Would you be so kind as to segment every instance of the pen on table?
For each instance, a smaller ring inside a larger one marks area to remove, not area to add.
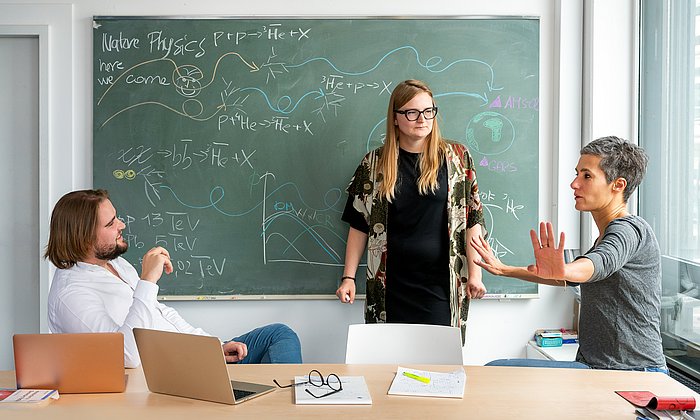
[[[408,372],[403,372],[403,375],[410,378],[427,384],[430,383],[430,379],[426,377],[421,376]]]

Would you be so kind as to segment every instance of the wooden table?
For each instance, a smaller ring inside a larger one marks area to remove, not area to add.
[[[147,388],[141,369],[126,369],[129,377],[126,393],[116,394],[66,394],[42,407],[0,407],[0,419],[95,419],[99,420],[172,419],[184,418],[198,420],[251,418],[302,419],[375,418],[411,418],[429,420],[452,418],[496,419],[511,418],[521,419],[574,418],[634,419],[634,408],[613,392],[617,390],[647,390],[659,395],[679,395],[700,396],[662,373],[564,369],[464,366],[467,377],[464,399],[428,398],[385,395],[396,371],[396,365],[359,365],[306,364],[302,365],[229,365],[229,372],[232,379],[273,384],[272,380],[291,381],[294,375],[305,375],[312,369],[318,369],[324,374],[335,373],[341,376],[365,376],[373,401],[373,406],[296,406],[293,402],[293,390],[279,389],[270,394],[234,406],[150,393]],[[0,376],[0,387],[14,387],[14,372],[1,371]],[[455,366],[427,366],[411,365],[407,367],[446,372],[453,371]]]

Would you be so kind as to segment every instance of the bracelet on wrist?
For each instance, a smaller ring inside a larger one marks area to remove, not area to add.
[[[353,282],[355,281],[355,277],[349,276],[342,276],[341,278],[341,282],[345,280],[345,279],[349,279],[353,280]]]

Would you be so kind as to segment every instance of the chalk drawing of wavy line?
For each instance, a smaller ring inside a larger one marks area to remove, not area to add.
[[[287,252],[291,247],[297,253],[299,257],[302,261],[291,259],[280,260],[278,259],[273,260],[269,259],[266,261],[285,262],[302,262],[312,264],[310,260],[283,235],[279,233],[271,233],[268,237],[267,242],[271,238],[275,236],[279,236],[283,242],[287,242],[288,246],[283,253],[283,254]]]
[[[309,225],[292,212],[279,212],[265,219],[262,228],[261,236],[266,234],[271,223],[281,216],[286,216],[291,218],[304,228],[302,232],[292,242],[285,238],[290,244],[295,243],[303,233],[309,233],[314,241],[336,262],[340,262],[340,258],[336,251],[318,234],[318,229],[325,229],[342,241],[343,239],[325,226],[321,225]],[[226,212],[216,205],[223,200],[225,193],[224,188],[220,186],[216,186],[210,191],[209,198],[209,203],[205,205],[196,205],[188,204],[181,200],[172,188],[168,186],[159,186],[159,188],[169,191],[173,196],[176,201],[185,207],[193,209],[203,209],[212,208],[223,215],[231,217],[237,217],[246,215],[261,207],[263,200],[248,210],[238,213],[234,213]],[[271,196],[277,191],[286,186],[293,186],[303,204],[307,207],[316,211],[328,211],[339,212],[330,207],[336,204],[339,200],[331,204],[326,209],[314,209],[303,201],[298,189],[294,183],[285,183],[271,192],[267,197]],[[331,189],[326,194],[325,198],[333,191],[341,191],[338,189]],[[276,236],[281,234],[272,231],[269,235]],[[339,193],[337,197],[342,197]],[[265,242],[269,241],[268,237]]]
[[[452,96],[461,96],[477,98],[483,102],[482,106],[488,104],[488,99],[485,93],[482,95],[477,93],[461,92],[446,92],[448,93],[436,94],[433,96],[436,98]],[[367,138],[366,147],[367,152],[371,151],[375,147],[372,147],[372,139],[378,129],[386,124],[386,118],[383,118],[377,122],[370,131],[370,132]]]
[[[212,71],[212,77],[210,81],[206,84],[202,86],[202,89],[207,87],[212,84],[216,76],[218,69],[219,64],[224,57],[232,55],[237,56],[246,66],[250,68],[250,72],[255,72],[259,71],[259,67],[252,60],[249,64],[238,52],[229,52],[222,55],[217,61]]]
[[[356,72],[346,71],[339,69],[328,59],[324,57],[318,57],[307,60],[299,64],[289,64],[285,66],[288,68],[300,67],[316,61],[321,61],[325,62],[334,70],[344,75],[357,76],[367,74],[377,69],[383,61],[393,54],[403,50],[408,50],[414,53],[418,64],[430,72],[437,73],[443,72],[447,70],[451,67],[460,63],[474,63],[485,66],[491,74],[491,80],[486,82],[490,90],[496,90],[493,86],[494,74],[493,68],[487,63],[481,60],[468,58],[456,60],[439,69],[434,68],[442,63],[443,59],[441,57],[433,56],[422,63],[420,59],[420,54],[415,47],[407,45],[407,46],[398,47],[388,52],[378,60],[374,66],[366,70]]]
[[[179,111],[169,106],[159,102],[153,101],[147,101],[131,105],[118,111],[105,120],[99,127],[103,127],[114,118],[123,113],[134,108],[146,105],[156,105],[167,109],[181,116],[189,118],[195,121],[202,122],[206,121],[216,116],[224,107],[223,105],[217,106],[217,110],[210,116],[202,118],[197,118],[203,111],[203,107],[198,100],[190,99],[183,102],[183,108],[189,103],[195,102],[199,104],[200,108],[199,112],[195,114],[191,114],[183,111]]]
[[[305,230],[311,231],[317,234],[316,228],[320,228],[327,231],[333,236],[337,237],[341,242],[346,240],[328,227],[327,225],[318,223],[319,224],[310,225],[303,220],[303,218],[299,217],[298,213],[292,210],[287,211],[280,211],[276,213],[265,218],[263,225],[263,233],[267,231],[276,219],[287,216],[292,218],[298,223],[304,226]]]
[[[100,127],[104,127],[112,119],[124,112],[140,106],[149,105],[156,105],[161,106],[177,114],[199,122],[207,121],[217,115],[221,110],[225,108],[225,105],[218,105],[216,111],[208,117],[198,118],[203,112],[204,108],[200,102],[191,98],[182,103],[183,112],[182,112],[162,103],[155,101],[147,101],[135,104],[118,111],[102,123]],[[164,61],[173,65],[173,86],[178,86],[177,80],[187,78],[180,72],[181,68],[174,60],[167,58],[159,58],[139,63],[122,72],[100,97],[97,103],[98,107],[104,98],[120,79],[126,76],[138,67],[157,62]],[[240,58],[243,63],[251,69],[251,72],[260,70],[255,63],[248,63],[238,52],[229,52],[219,57],[214,67],[211,80],[204,85],[197,86],[194,90],[200,91],[206,88],[212,84],[217,73],[219,64],[224,57],[234,55]],[[198,112],[194,113],[189,113],[185,111],[185,107],[193,101],[198,104],[199,108]]]
[[[325,96],[325,94],[321,88],[304,93],[294,104],[290,96],[281,96],[277,102],[277,108],[273,105],[265,92],[257,87],[249,87],[240,89],[240,92],[251,91],[249,90],[255,91],[261,94],[270,109],[273,111],[285,114],[291,114],[305,98],[311,95],[318,95],[314,99],[319,99]],[[287,106],[282,109],[281,102],[283,101],[287,102]]]
[[[267,258],[266,261],[269,262],[284,262],[301,263],[313,265],[336,266],[343,264],[339,259],[332,258],[333,261],[329,263],[330,262],[313,261],[308,258],[292,243],[285,237],[279,233],[271,233],[268,237],[268,241],[275,236],[279,236],[282,241],[286,242],[288,246],[283,253],[287,253],[289,249],[293,249],[298,255],[300,259],[293,259],[290,257],[284,259],[280,258]]]
[[[169,106],[159,102],[153,101],[147,101],[131,105],[118,111],[105,120],[99,127],[103,127],[113,119],[119,115],[134,108],[146,105],[157,105],[169,110],[176,114],[198,122],[204,122],[218,115],[225,107],[225,105],[218,105],[214,113],[206,117],[198,118],[204,110],[202,104],[197,100],[190,98],[183,102],[183,107],[183,111],[179,111]],[[294,104],[290,96],[282,96],[277,102],[277,106],[273,105],[265,92],[258,88],[254,87],[241,88],[239,92],[250,91],[255,91],[261,94],[268,106],[272,111],[284,114],[291,114],[299,105],[304,99],[311,95],[316,95],[313,99],[320,99],[326,95],[321,88],[310,91],[301,96],[299,100]],[[184,108],[190,103],[197,103],[199,108],[195,113],[184,112]],[[283,107],[283,102],[287,103]]]
[[[98,100],[97,105],[99,106],[106,95],[117,83],[120,79],[128,75],[133,70],[139,67],[157,62],[164,61],[173,65],[174,71],[180,77],[184,76],[178,72],[179,66],[175,61],[169,58],[158,58],[156,59],[148,60],[134,65],[122,72],[105,91]],[[211,79],[207,84],[200,87],[200,90],[209,86],[214,81],[219,64],[224,57],[234,55],[240,58],[242,62],[254,72],[260,70],[254,62],[248,63],[238,52],[228,52],[219,57],[213,69]]]
[[[326,211],[332,211],[338,213],[339,211],[332,208],[340,201],[341,196],[340,189],[336,188],[330,189],[324,196],[324,202],[331,192],[338,192],[338,199],[333,203],[324,203],[329,207],[323,208],[315,208],[307,204],[303,198],[296,184],[291,182],[287,182],[274,189],[262,200],[249,209],[238,213],[231,213],[223,210],[216,205],[223,200],[225,193],[225,189],[221,186],[216,186],[209,192],[209,203],[202,205],[194,205],[184,202],[170,186],[164,185],[159,186],[159,188],[170,192],[175,200],[180,204],[185,207],[193,209],[203,209],[212,208],[223,215],[230,217],[238,217],[247,215],[261,207],[265,200],[273,196],[276,192],[285,187],[291,186],[297,194],[298,198],[303,205],[312,210],[321,212]]]
[[[340,256],[327,242],[320,234],[318,230],[322,229],[341,240],[344,240],[336,233],[330,230],[327,226],[319,224],[310,225],[305,222],[294,213],[285,211],[276,213],[266,218],[263,225],[261,236],[265,235],[274,223],[281,218],[290,219],[302,227],[302,231],[296,237],[290,241],[287,237],[278,232],[272,232],[265,238],[265,245],[269,242],[271,236],[282,236],[290,245],[282,252],[285,253],[303,236],[308,235],[336,262],[340,262]]]
[[[342,264],[338,259],[336,262],[329,262],[312,261],[308,258],[297,248],[291,243],[282,235],[278,233],[271,233],[268,237],[276,236],[280,236],[282,240],[289,244],[286,251],[291,248],[299,255],[299,259],[285,258],[287,259],[277,258],[267,258],[266,261],[269,262],[279,262],[300,263],[312,265],[329,266],[338,266]]]

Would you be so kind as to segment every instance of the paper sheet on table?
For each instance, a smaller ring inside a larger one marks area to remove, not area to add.
[[[308,389],[313,393],[317,395],[322,395],[333,390],[326,385],[318,387],[309,384],[299,385],[295,387],[295,403],[300,405],[309,404],[321,405],[326,404],[355,405],[372,405],[372,399],[363,376],[341,376],[339,378],[342,384],[342,390],[322,398],[315,398],[304,391]],[[308,380],[308,376],[295,376],[295,383],[300,383]]]
[[[389,395],[425,396],[434,397],[463,398],[466,380],[466,375],[463,369],[461,368],[449,373],[436,372],[404,368],[399,366],[395,377],[388,391]],[[430,379],[428,383],[422,382],[404,375],[404,372]]]

